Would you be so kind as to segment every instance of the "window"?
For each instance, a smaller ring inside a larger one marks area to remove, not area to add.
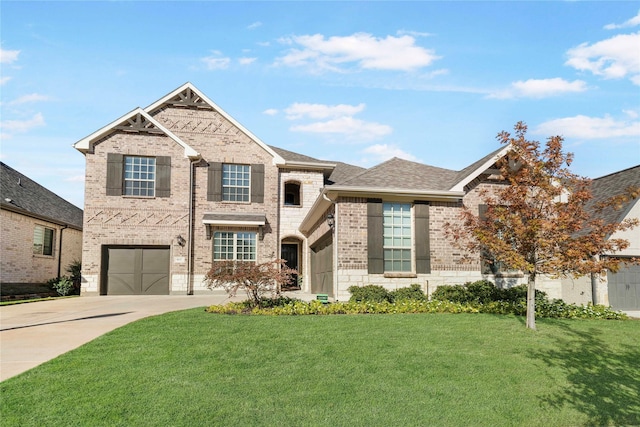
[[[384,272],[408,272],[412,271],[411,258],[412,236],[411,223],[411,205],[400,203],[383,203],[383,245],[384,267]]]
[[[284,205],[289,206],[300,206],[300,184],[296,182],[286,182],[284,190],[285,193],[284,198]]]
[[[256,261],[256,232],[214,232],[214,253],[213,255],[214,261],[226,260],[249,261]]]
[[[249,165],[223,164],[222,167],[222,201],[231,201],[250,202],[250,181],[251,177]]]
[[[34,232],[33,255],[40,255],[53,256],[54,233],[56,232],[52,229],[37,225],[36,224]]]
[[[154,197],[155,193],[156,159],[147,157],[124,156],[124,195]]]
[[[119,153],[107,153],[107,165],[106,196],[151,197],[162,198],[171,196],[171,156],[146,157],[142,156],[125,156]]]

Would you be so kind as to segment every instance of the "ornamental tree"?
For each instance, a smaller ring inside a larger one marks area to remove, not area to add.
[[[599,255],[613,254],[628,247],[628,240],[610,238],[617,231],[623,231],[638,225],[638,219],[628,219],[621,222],[606,222],[602,213],[608,209],[619,209],[623,202],[639,196],[640,189],[630,187],[618,195],[598,204],[592,202],[591,180],[572,173],[569,168],[574,155],[562,151],[563,138],[559,136],[548,137],[544,149],[539,142],[526,139],[527,127],[522,121],[514,126],[514,135],[504,131],[496,136],[500,142],[511,147],[510,152],[497,162],[503,185],[496,188],[482,190],[480,196],[486,206],[486,212],[481,216],[467,207],[462,208],[460,222],[445,224],[445,233],[455,246],[471,253],[490,254],[485,261],[503,264],[528,276],[526,327],[535,330],[535,292],[536,280],[541,274],[556,278],[570,276],[576,277],[601,273],[606,269],[617,272],[622,260]],[[636,258],[624,262],[639,263]]]
[[[286,266],[286,260],[278,259],[260,264],[250,261],[237,261],[231,260],[215,261],[212,267],[205,277],[205,284],[209,289],[218,288],[224,289],[230,297],[234,297],[239,290],[245,291],[250,304],[255,307],[259,305],[262,298],[268,296],[273,297],[280,293],[282,285],[289,283],[297,272],[297,271]]]

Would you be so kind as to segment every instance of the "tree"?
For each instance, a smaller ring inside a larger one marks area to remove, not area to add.
[[[481,216],[466,207],[462,209],[460,222],[445,224],[445,232],[455,246],[473,253],[491,254],[487,262],[501,263],[528,275],[526,327],[535,330],[535,281],[541,274],[556,277],[572,276],[578,277],[607,270],[617,271],[622,263],[619,259],[599,256],[605,254],[613,254],[628,247],[629,241],[610,238],[614,232],[626,230],[638,225],[638,219],[630,219],[620,222],[606,222],[602,214],[605,210],[619,208],[622,201],[638,197],[639,188],[628,188],[624,193],[596,205],[592,201],[591,180],[572,173],[569,168],[574,155],[562,151],[563,138],[559,136],[549,137],[543,150],[539,142],[526,139],[527,126],[521,121],[514,126],[514,136],[504,130],[496,138],[511,149],[497,164],[504,185],[497,188],[481,190],[480,197],[486,205],[486,212]]]
[[[205,283],[208,288],[223,288],[231,298],[240,290],[244,290],[251,305],[258,306],[263,298],[268,295],[273,297],[279,293],[282,285],[289,283],[298,271],[287,267],[285,260],[279,259],[259,264],[249,261],[236,261],[230,260],[216,261],[205,277]]]

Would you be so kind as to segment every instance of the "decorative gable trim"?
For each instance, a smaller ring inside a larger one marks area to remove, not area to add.
[[[450,189],[450,191],[464,191],[465,186],[471,182],[488,169],[496,162],[507,154],[511,149],[511,145],[507,145],[498,152],[465,176]]]
[[[146,112],[140,108],[135,109],[86,137],[80,140],[74,144],[74,148],[85,154],[93,149],[93,144],[98,140],[114,132],[119,131],[139,133],[142,132],[154,134],[163,134],[170,138],[184,149],[184,156],[191,159],[198,159],[200,154],[157,121]]]
[[[282,165],[286,163],[284,159],[266,144],[242,125],[194,86],[192,83],[188,82],[168,94],[145,108],[146,113],[153,114],[159,109],[166,105],[212,109],[216,111],[251,139],[272,156],[274,165]]]

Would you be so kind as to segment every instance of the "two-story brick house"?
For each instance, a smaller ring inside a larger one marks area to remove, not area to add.
[[[458,220],[458,212],[463,205],[479,210],[481,187],[504,185],[496,177],[495,162],[508,153],[509,147],[502,147],[459,172],[394,158],[369,169],[337,162],[320,160],[265,144],[188,82],[144,109],[137,108],[74,144],[86,156],[86,178],[83,247],[83,294],[189,294],[206,290],[203,280],[214,260],[233,259],[263,262],[282,257],[300,272],[301,289],[313,293],[326,293],[339,300],[347,299],[349,285],[381,284],[393,289],[418,282],[429,294],[440,284],[461,283],[482,278],[496,279],[494,272],[483,271],[479,253],[475,263],[462,263],[463,254],[444,239],[443,223]],[[561,283],[550,281],[545,289],[553,297],[561,297]],[[515,285],[522,277],[498,277]]]

